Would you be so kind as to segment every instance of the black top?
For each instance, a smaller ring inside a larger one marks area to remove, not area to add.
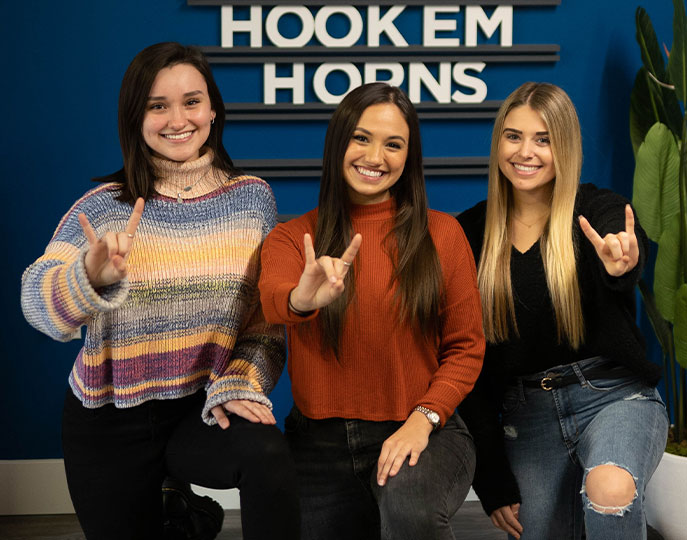
[[[504,385],[511,377],[534,373],[594,356],[603,356],[632,370],[648,384],[655,387],[660,377],[660,367],[646,359],[644,340],[636,324],[635,287],[641,275],[648,251],[648,241],[635,216],[635,230],[639,247],[639,262],[633,270],[618,278],[608,275],[593,246],[580,230],[578,215],[584,215],[602,238],[609,233],[617,233],[625,229],[625,205],[630,201],[612,192],[587,183],[579,188],[574,213],[573,233],[577,249],[577,267],[585,329],[584,343],[577,352],[565,342],[558,343],[554,311],[546,282],[539,241],[523,254],[513,247],[511,254],[511,277],[518,330],[520,335],[498,344],[487,344],[483,370],[472,392],[460,406],[460,412],[475,439],[477,450],[477,468],[473,485],[487,514],[500,507],[521,501],[517,484],[506,458],[499,416]],[[478,266],[483,240],[487,203],[483,201],[457,216],[469,241]]]

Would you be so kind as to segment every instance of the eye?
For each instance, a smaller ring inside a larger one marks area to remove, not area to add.
[[[390,148],[395,149],[393,150],[398,150],[402,149],[402,145],[400,143],[396,142],[390,142],[386,145]]]
[[[148,110],[162,110],[164,107],[165,106],[161,103],[152,103],[148,105]]]
[[[518,141],[519,139],[519,135],[515,133],[509,132],[508,132],[504,134],[505,139],[511,141]]]
[[[368,138],[364,135],[360,134],[354,134],[352,138],[357,141],[360,142],[368,142]]]
[[[541,137],[536,140],[537,144],[544,145],[548,145],[550,144],[550,140],[549,137]]]
[[[200,103],[200,100],[196,98],[192,98],[187,101],[187,106],[191,106],[196,105]]]

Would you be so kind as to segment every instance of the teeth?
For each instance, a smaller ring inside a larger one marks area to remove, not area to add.
[[[525,172],[531,172],[535,171],[539,169],[539,166],[528,166],[517,164],[514,163],[513,166],[518,170]]]
[[[375,177],[380,177],[383,173],[380,171],[375,171],[366,169],[358,166],[356,168],[359,173],[366,176]]]
[[[191,133],[192,132],[183,132],[185,133],[175,134],[163,134],[163,137],[174,140],[180,140],[188,137]]]

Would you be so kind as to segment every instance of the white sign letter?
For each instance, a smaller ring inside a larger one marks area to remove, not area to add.
[[[321,102],[329,104],[338,104],[345,96],[349,92],[362,84],[362,78],[360,73],[353,63],[324,63],[319,66],[314,74],[313,83],[314,90],[316,95]],[[348,88],[343,94],[337,95],[331,94],[326,87],[326,79],[328,75],[335,71],[342,71],[349,77],[349,84]]]
[[[315,20],[315,32],[316,36],[320,42],[327,47],[349,47],[356,44],[362,34],[363,26],[362,18],[358,10],[351,6],[325,6],[318,11]],[[350,28],[348,34],[340,38],[336,38],[329,35],[326,26],[328,18],[332,15],[338,13],[344,15],[350,21]]]
[[[450,103],[451,99],[451,70],[450,63],[442,61],[439,65],[439,81],[436,80],[432,74],[423,63],[409,63],[409,81],[408,90],[409,99],[414,103],[421,103],[421,84],[425,84],[424,85],[439,103]]]
[[[404,70],[402,64],[398,63],[366,63],[364,66],[364,83],[379,82],[386,82],[393,86],[400,86],[404,79]],[[390,78],[379,79],[378,74],[380,72],[390,72]]]
[[[228,48],[233,47],[234,41],[234,33],[239,32],[248,32],[250,35],[250,47],[262,47],[262,8],[259,6],[250,6],[250,18],[247,20],[235,20],[233,17],[233,7],[224,5],[221,8],[221,47]]]
[[[479,25],[487,39],[492,36],[499,26],[501,26],[500,41],[500,46],[512,46],[513,22],[513,6],[500,6],[495,9],[491,18],[488,17],[481,6],[466,6],[465,43],[466,46],[477,46],[477,26]]]
[[[380,20],[380,6],[369,6],[367,19],[368,29],[367,45],[371,47],[377,47],[381,44],[379,38],[382,33],[386,34],[394,46],[401,47],[407,47],[408,43],[395,26],[393,21],[400,13],[404,11],[405,6],[392,6]]]
[[[453,67],[453,78],[456,83],[460,85],[474,90],[474,94],[466,94],[456,90],[452,95],[453,101],[457,103],[480,103],[484,101],[487,95],[487,86],[485,82],[476,77],[470,76],[465,73],[466,70],[472,70],[481,73],[486,64],[481,61],[476,63],[456,63]]]
[[[314,20],[310,11],[305,6],[275,6],[269,13],[265,22],[266,33],[271,42],[278,47],[303,47],[311,40],[314,32]],[[300,19],[302,27],[299,35],[292,38],[287,38],[281,35],[278,27],[279,19],[286,14],[296,15]]]
[[[460,46],[460,38],[440,38],[436,37],[436,31],[455,31],[457,26],[457,21],[449,19],[436,19],[437,13],[458,13],[461,7],[455,6],[446,7],[432,6],[425,6],[423,12],[423,45],[427,47],[456,47]]]
[[[293,64],[293,73],[291,77],[276,77],[276,64],[267,62],[264,66],[264,104],[276,104],[276,89],[288,89],[292,90],[292,103],[297,104],[304,104],[304,64],[300,63]]]

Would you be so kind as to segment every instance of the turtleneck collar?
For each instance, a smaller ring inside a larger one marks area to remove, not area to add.
[[[395,199],[392,197],[382,202],[378,203],[363,205],[352,204],[350,208],[351,219],[368,221],[387,220],[395,215],[396,208]]]
[[[204,195],[214,190],[220,185],[218,171],[211,166],[214,156],[213,150],[207,148],[204,154],[192,161],[178,162],[156,157],[152,159],[158,178],[155,184],[156,190],[163,196],[186,199],[193,198]],[[190,186],[188,190],[184,189]]]

